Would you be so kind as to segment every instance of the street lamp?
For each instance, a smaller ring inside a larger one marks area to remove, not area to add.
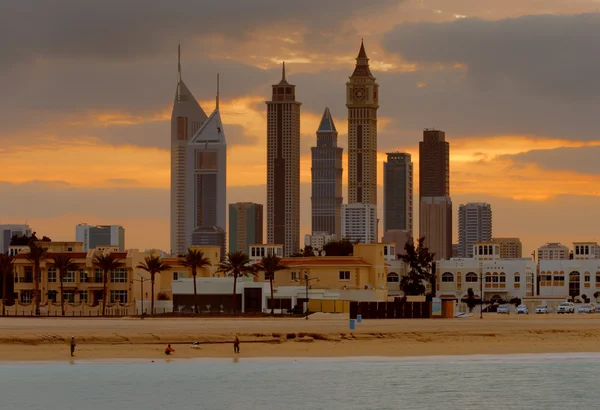
[[[303,277],[304,283],[305,281],[306,302],[306,314],[305,319],[308,320],[309,316],[309,282],[314,280],[319,281],[319,278],[315,277],[310,278],[307,273],[308,272],[304,272]]]
[[[483,319],[482,313],[484,296],[483,291],[483,279],[484,279],[483,275],[483,271],[480,269],[480,312],[480,319]]]
[[[138,272],[135,273],[139,276],[140,276],[140,279],[134,279],[132,280],[140,282],[141,286],[141,315],[143,318],[144,312],[144,300],[143,283],[150,280]]]

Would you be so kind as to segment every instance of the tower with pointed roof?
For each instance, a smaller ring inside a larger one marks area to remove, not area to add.
[[[311,198],[312,212],[312,234],[327,235],[335,235],[337,239],[341,239],[342,177],[342,158],[343,148],[338,147],[337,140],[338,135],[330,110],[326,107],[317,132],[317,145],[311,148],[312,160],[312,194]]]
[[[301,103],[295,100],[295,86],[287,82],[284,62],[282,70],[282,77],[280,82],[272,86],[272,97],[270,101],[266,101],[267,109],[267,240],[269,244],[279,244],[284,246],[284,257],[297,252],[300,248],[299,236],[300,232],[300,109]]]
[[[378,85],[370,70],[369,61],[362,41],[360,50],[356,60],[356,66],[346,85],[346,105],[348,109],[348,207],[357,204],[363,204],[359,208],[365,211],[365,218],[372,219],[374,213],[376,220],[377,206],[377,123],[378,97]],[[370,232],[366,233],[362,241],[366,243],[377,237],[377,223],[369,225]]]
[[[171,186],[170,209],[170,247],[171,253],[182,254],[186,252],[191,236],[191,231],[196,226],[190,228],[186,224],[186,215],[189,210],[186,203],[187,185],[186,177],[188,160],[186,154],[189,141],[206,120],[207,116],[185,84],[182,79],[182,74],[179,47],[178,56],[177,83],[171,119]]]

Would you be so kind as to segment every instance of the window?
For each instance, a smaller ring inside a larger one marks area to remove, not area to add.
[[[63,278],[63,282],[68,283],[74,283],[75,281],[76,271],[72,271],[67,271],[64,276]]]
[[[67,303],[74,303],[75,299],[75,291],[71,290],[66,290],[68,291],[64,291],[63,295],[64,299]]]
[[[197,158],[196,169],[217,169],[217,153],[213,151],[197,151]]]
[[[514,277],[514,283],[520,283],[520,276],[519,274],[515,274]]]
[[[20,303],[27,304],[27,303],[31,303],[33,298],[33,291],[31,290],[24,290],[20,292],[19,299]]]
[[[118,302],[122,304],[127,304],[128,294],[127,290],[111,290],[110,293],[110,297],[111,303],[115,303]]]
[[[57,281],[57,271],[55,267],[51,267],[49,268],[48,269],[48,283],[56,283]]]
[[[26,266],[24,269],[24,278],[23,282],[28,283],[33,283],[33,267],[31,266]]]
[[[339,271],[339,280],[350,280],[350,271]]]
[[[500,273],[500,278],[499,276],[500,283],[506,283],[506,277],[504,273]]]
[[[103,283],[103,271],[100,269],[95,269],[94,282],[97,283]]]
[[[450,282],[454,282],[454,276],[453,274],[449,272],[446,272],[442,274],[442,282],[446,282],[446,283]]]
[[[584,277],[585,282],[590,282],[591,278],[592,277],[588,274],[587,273]]]
[[[477,282],[478,280],[477,274],[473,272],[470,272],[466,274],[465,281],[470,283]]]
[[[88,292],[86,291],[80,291],[80,301],[83,303],[87,303],[88,301]]]
[[[110,274],[110,281],[113,283],[126,283],[128,280],[127,269],[125,268],[118,268],[113,270],[112,270]]]
[[[390,283],[398,283],[399,281],[399,275],[396,273],[392,273],[394,272],[387,274],[387,282]]]
[[[87,270],[83,270],[81,271],[80,272],[80,282],[84,283],[88,281],[88,272]]]
[[[299,272],[292,271],[291,274],[291,280],[294,281],[299,280]]]
[[[177,117],[177,139],[180,140],[187,140],[187,117]]]

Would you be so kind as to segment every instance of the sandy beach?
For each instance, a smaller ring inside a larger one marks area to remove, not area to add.
[[[68,341],[74,335],[78,345],[75,359],[163,359],[165,345],[170,342],[176,351],[172,358],[233,357],[232,341],[236,332],[241,340],[241,357],[334,357],[357,356],[409,356],[542,353],[600,352],[600,315],[585,315],[503,316],[488,314],[481,320],[477,317],[461,319],[409,320],[365,320],[353,331],[349,331],[347,315],[314,315],[308,320],[292,318],[205,319],[185,318],[166,319],[138,318],[109,319],[61,318],[0,318],[0,361],[53,361],[70,360]],[[197,349],[191,347],[194,341],[201,342]]]

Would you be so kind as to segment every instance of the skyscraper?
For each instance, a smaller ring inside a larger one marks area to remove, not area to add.
[[[187,248],[192,244],[192,234],[197,227],[210,227],[215,226],[221,229],[225,229],[226,217],[226,143],[219,109],[218,86],[217,91],[216,107],[210,117],[206,115],[182,80],[180,57],[180,52],[178,58],[178,80],[171,122],[171,253],[179,255],[187,252]]]
[[[253,244],[263,244],[263,205],[249,202],[243,202],[241,203],[229,204],[229,252],[241,251],[249,255],[249,246]]]
[[[326,108],[317,131],[317,146],[311,148],[312,156],[312,194],[311,198],[312,206],[312,234],[318,232],[327,235],[336,235],[336,239],[341,239],[341,219],[342,191],[342,158],[343,148],[337,146],[337,138],[338,134],[332,117],[328,108]]]
[[[370,218],[373,214],[377,215],[377,122],[378,96],[378,85],[369,68],[369,60],[365,51],[364,45],[361,41],[360,51],[356,59],[356,65],[353,73],[346,84],[346,105],[348,109],[348,205],[363,204],[373,208],[368,210],[363,207],[365,218]],[[368,226],[371,231],[363,239],[365,243],[369,243],[370,238],[377,238],[377,223]],[[342,232],[345,237],[347,232]]]
[[[468,203],[460,205],[458,213],[459,242],[458,253],[458,257],[465,258],[473,258],[473,245],[478,242],[490,242],[492,239],[492,212],[491,205],[486,203]]]
[[[387,161],[383,165],[384,170],[383,181],[383,196],[384,204],[383,227],[384,234],[390,230],[404,230],[409,232],[409,237],[412,237],[413,227],[413,164],[411,160],[411,155],[407,153],[387,153]]]
[[[186,195],[187,149],[188,141],[206,120],[207,116],[183,81],[180,59],[180,50],[178,50],[178,74],[176,91],[171,120],[171,187],[170,210],[170,241],[171,253],[182,254],[186,252],[193,228],[186,227]]]
[[[282,80],[277,84],[272,86],[272,101],[266,101],[267,107],[267,240],[269,244],[284,244],[284,256],[288,256],[298,251],[300,247],[300,203],[300,109],[301,103],[295,100],[295,85],[291,85],[286,80],[284,63],[282,71]]]
[[[27,224],[4,224],[0,226],[0,253],[7,253],[11,242],[12,237],[16,235],[19,237],[32,235],[32,231]]]
[[[449,177],[449,143],[445,141],[445,132],[426,128],[423,133],[423,140],[419,144],[419,193],[420,219],[419,236],[424,237],[426,246],[436,253],[436,259],[446,259],[452,257],[452,203],[450,198]],[[435,214],[435,218],[426,216]],[[448,215],[442,215],[445,211]]]
[[[113,246],[118,247],[119,251],[125,251],[125,231],[123,227],[119,225],[88,225],[84,223],[76,225],[76,242],[83,242],[83,251],[87,252],[88,250],[97,248],[99,246]]]

